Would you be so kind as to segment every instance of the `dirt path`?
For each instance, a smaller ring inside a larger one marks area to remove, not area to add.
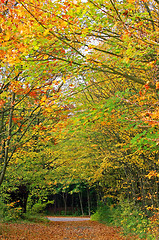
[[[105,226],[104,224],[100,224],[96,222],[90,221],[73,221],[61,222],[57,221],[59,222],[50,222],[45,224],[40,223],[26,224],[27,223],[19,224],[0,224],[0,239],[3,240],[39,240],[125,240],[125,238],[121,236],[118,229],[117,228]]]
[[[65,222],[72,221],[87,221],[91,219],[89,217],[85,218],[87,217],[46,217],[51,221],[56,221],[54,222],[59,221]]]

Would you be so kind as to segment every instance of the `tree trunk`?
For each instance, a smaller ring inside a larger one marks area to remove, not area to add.
[[[90,195],[89,188],[87,188],[87,194],[88,208],[88,214],[90,217],[91,213],[90,202]]]
[[[73,210],[74,206],[74,198],[72,193],[72,197],[71,208],[72,214],[74,214],[74,208]]]
[[[67,193],[62,192],[64,193],[62,193],[64,203],[64,207],[65,215],[67,214]]]
[[[12,95],[11,102],[11,106],[10,110],[9,119],[7,139],[4,145],[5,145],[4,154],[3,168],[2,168],[0,176],[0,187],[3,181],[7,166],[8,162],[8,158],[9,148],[11,138],[12,120],[14,108],[15,94],[14,92]]]
[[[84,215],[83,205],[82,202],[82,193],[79,192],[79,194],[78,192],[80,204],[82,216]]]
[[[26,213],[27,202],[29,194],[29,190],[28,190],[27,186],[21,186],[23,187],[19,189],[21,194],[22,194],[21,201],[20,200],[21,204],[21,205],[23,213]]]

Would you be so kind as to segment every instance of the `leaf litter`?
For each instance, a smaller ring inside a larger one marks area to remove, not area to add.
[[[105,225],[97,222],[91,221],[84,221],[82,222],[60,222],[38,223],[1,223],[0,226],[0,239],[3,240],[126,240],[127,238],[121,235],[120,229],[115,227]],[[133,239],[135,238],[130,238],[129,239]]]

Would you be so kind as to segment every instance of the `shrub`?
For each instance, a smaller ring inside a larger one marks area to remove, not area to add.
[[[34,214],[39,213],[44,213],[47,206],[47,205],[52,204],[55,202],[53,201],[42,202],[40,199],[38,202],[34,204],[30,210],[30,213]]]
[[[0,217],[2,221],[6,222],[11,221],[15,221],[21,218],[22,216],[22,208],[20,207],[15,207],[16,203],[17,202],[12,202],[7,204],[3,202],[2,198],[0,201]]]
[[[99,206],[96,212],[91,218],[91,220],[95,220],[104,223],[122,227],[124,235],[137,235],[138,239],[155,240],[157,239],[157,233],[156,228],[154,225],[152,230],[152,222],[144,213],[139,207],[134,205],[134,203],[124,200],[126,201],[121,201],[118,205],[112,206],[114,205],[104,205],[102,202]]]
[[[123,201],[125,202],[120,202],[120,205],[114,214],[114,221],[113,221],[115,225],[120,226],[118,225],[122,226],[123,230],[123,231],[126,235],[129,234],[134,234],[139,236],[139,238],[144,239],[145,239],[147,235],[147,231],[149,224],[149,220],[139,208],[132,203],[128,201]]]
[[[103,223],[105,223],[109,224],[113,222],[113,208],[110,206],[106,205],[103,203],[99,203],[97,210],[91,217],[91,220],[96,221]]]

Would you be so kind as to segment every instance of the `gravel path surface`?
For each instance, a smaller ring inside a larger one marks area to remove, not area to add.
[[[91,219],[87,217],[46,217],[51,221],[65,222],[70,221],[87,221]]]

